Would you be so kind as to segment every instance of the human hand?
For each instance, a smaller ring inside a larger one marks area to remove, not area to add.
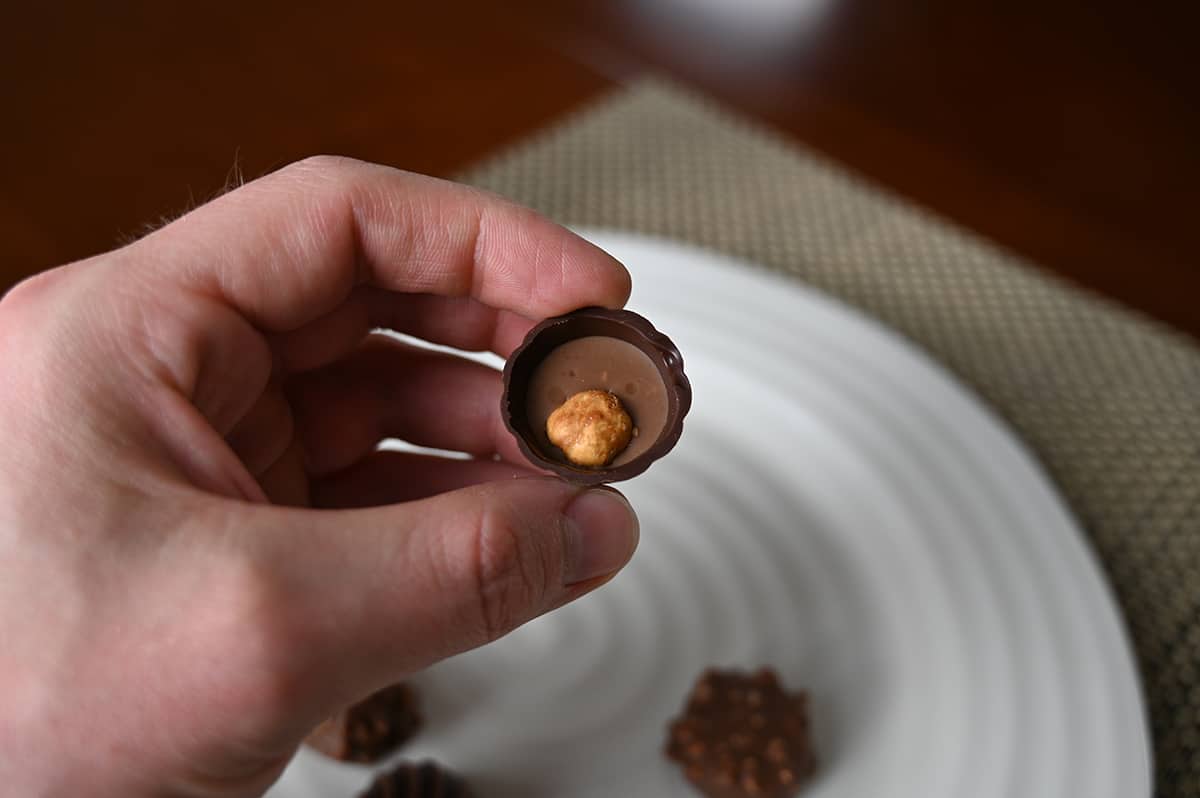
[[[612,491],[583,491],[528,471],[499,418],[498,374],[461,358],[415,350],[369,331],[382,326],[455,347],[509,353],[536,319],[587,305],[621,306],[629,294],[629,275],[597,248],[530,212],[467,188],[346,159],[307,159],[236,190],[125,248],[46,273],[15,288],[0,304],[0,764],[4,792],[24,796],[236,796],[260,794],[276,778],[307,731],[333,711],[446,656],[480,645],[604,582],[628,560],[637,542],[637,522],[625,501]],[[467,462],[374,450],[385,436],[478,455]]]

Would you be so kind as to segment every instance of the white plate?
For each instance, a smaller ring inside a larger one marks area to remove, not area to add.
[[[882,327],[830,299],[732,260],[665,241],[597,231],[588,236],[626,263],[636,278],[631,307],[648,317],[682,349],[696,397],[677,450],[623,488],[641,514],[642,548],[624,574],[599,592],[488,647],[448,661],[416,677],[428,723],[403,757],[436,757],[467,776],[480,796],[695,796],[662,753],[664,729],[704,666],[775,666],[787,684],[810,690],[821,769],[805,798],[884,796],[920,798],[1147,798],[1152,787],[1144,707],[1122,623],[1083,535],[1037,464],[1007,429],[938,366]],[[366,768],[332,763],[305,750],[270,794],[274,798],[331,798],[354,795],[371,777]]]

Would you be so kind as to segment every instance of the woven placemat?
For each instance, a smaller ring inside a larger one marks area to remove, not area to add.
[[[1116,589],[1134,641],[1149,703],[1156,753],[1157,795],[1173,798],[1200,794],[1200,349],[1165,327],[1065,285],[979,238],[671,84],[650,78],[622,89],[459,177],[522,202],[566,224],[623,229],[676,238],[750,260],[801,279],[886,322],[929,352],[985,398],[1035,450],[1076,512]]]

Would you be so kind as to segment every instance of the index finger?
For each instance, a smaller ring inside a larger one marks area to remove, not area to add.
[[[148,254],[143,267],[167,272],[184,287],[224,300],[261,330],[280,332],[295,329],[336,309],[358,285],[369,284],[391,291],[474,298],[491,307],[538,319],[589,305],[621,307],[629,296],[631,278],[621,264],[602,250],[534,212],[477,189],[351,159],[321,156],[307,159],[245,185],[180,218],[136,244]]]

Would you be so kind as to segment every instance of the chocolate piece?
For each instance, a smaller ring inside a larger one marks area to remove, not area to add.
[[[523,454],[536,466],[550,470],[573,483],[591,485],[620,481],[638,475],[674,447],[682,432],[683,419],[691,406],[691,387],[683,371],[683,359],[671,340],[657,331],[647,319],[631,311],[587,308],[537,324],[505,364],[501,412],[506,425],[516,438]],[[589,390],[602,390],[615,394],[631,417],[637,434],[607,466],[595,468],[573,465],[546,435],[546,419],[572,395]]]
[[[460,777],[432,762],[427,761],[419,763],[402,763],[392,770],[377,777],[366,791],[360,794],[359,798],[471,798],[472,794],[468,786]]]
[[[752,675],[737,671],[707,670],[698,681],[688,699],[683,715],[671,723],[666,750],[667,757],[681,764],[687,780],[708,798],[784,798],[795,794],[814,772],[815,762],[808,730],[807,697],[803,692],[790,694],[782,689],[773,670],[763,668]]]
[[[314,749],[338,760],[362,763],[373,763],[394,751],[414,734],[420,725],[420,716],[414,691],[405,684],[397,684],[381,690],[324,721],[309,735],[305,742]]]

